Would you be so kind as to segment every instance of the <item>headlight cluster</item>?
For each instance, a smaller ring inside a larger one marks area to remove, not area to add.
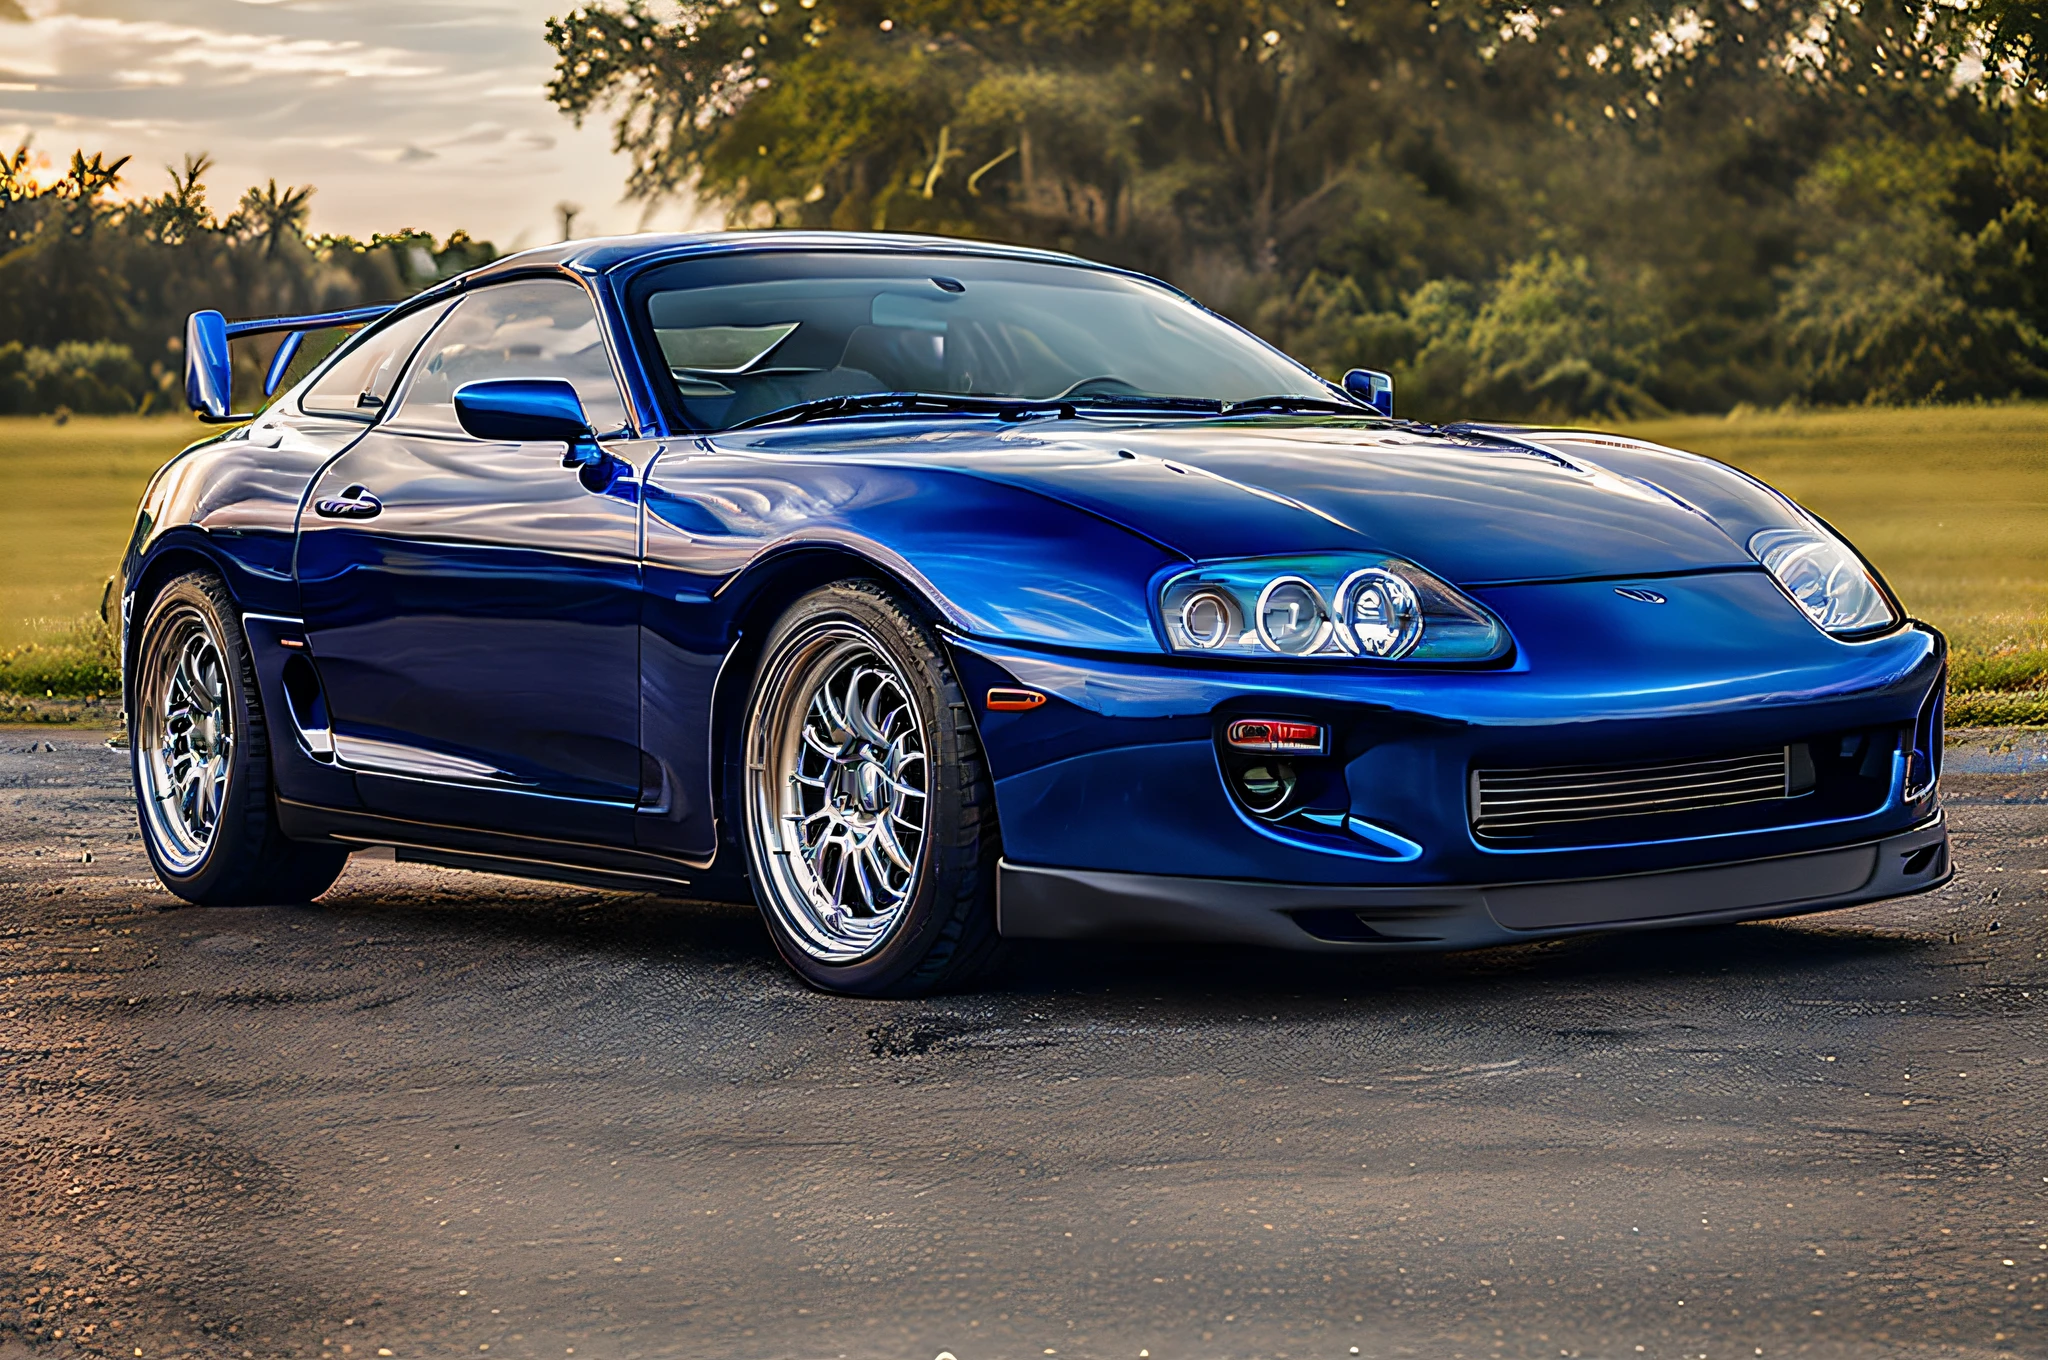
[[[1896,611],[1863,562],[1845,543],[1816,525],[1763,529],[1751,537],[1748,546],[1753,556],[1770,572],[1793,601],[1824,631],[1838,636],[1879,631],[1900,622]]]
[[[1160,602],[1166,635],[1173,651],[1243,656],[1432,661],[1480,661],[1498,658],[1508,651],[1507,631],[1492,614],[1451,586],[1411,563],[1377,555],[1320,556],[1256,559],[1204,565],[1173,575],[1161,587]]]

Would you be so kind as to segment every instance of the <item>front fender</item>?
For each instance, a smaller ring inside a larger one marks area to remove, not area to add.
[[[1188,559],[1140,534],[1050,496],[942,467],[862,464],[843,459],[796,459],[727,454],[703,445],[683,457],[664,454],[648,474],[645,549],[649,603],[675,616],[698,646],[724,641],[786,556],[822,551],[865,560],[908,586],[946,626],[964,634],[1005,641],[1153,655],[1162,651],[1150,610],[1150,583],[1158,571]]]
[[[890,580],[951,634],[1092,651],[1158,656],[1162,649],[1149,611],[1149,583],[1161,568],[1186,560],[1147,538],[1047,496],[947,469],[727,453],[703,441],[659,456],[646,474],[641,706],[643,747],[660,767],[660,784],[646,789],[639,839],[645,847],[697,857],[715,854],[725,734],[737,717],[760,642],[788,603],[816,585],[858,574]]]

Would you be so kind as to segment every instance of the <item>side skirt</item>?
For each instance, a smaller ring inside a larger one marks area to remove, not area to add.
[[[285,834],[299,840],[336,842],[360,848],[392,846],[397,859],[541,880],[716,901],[752,902],[745,880],[703,863],[622,848],[515,835],[411,820],[364,812],[323,808],[280,798],[276,809]]]
[[[529,859],[470,854],[406,845],[393,845],[394,857],[399,861],[599,888],[656,893],[667,896],[694,897],[688,880],[648,877]]]

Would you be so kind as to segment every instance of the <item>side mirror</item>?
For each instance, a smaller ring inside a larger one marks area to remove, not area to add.
[[[573,384],[559,378],[485,380],[468,384],[455,391],[453,401],[457,417],[464,430],[478,439],[507,442],[560,442],[567,446],[562,466],[583,469],[602,469],[609,460],[595,439]]]
[[[1343,376],[1342,385],[1350,395],[1376,410],[1383,416],[1391,418],[1393,414],[1393,384],[1390,375],[1383,372],[1363,369],[1352,369]]]

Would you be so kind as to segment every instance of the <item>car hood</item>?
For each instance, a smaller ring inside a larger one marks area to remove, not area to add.
[[[1036,421],[1018,425],[924,421],[845,422],[717,437],[720,447],[765,453],[854,455],[865,461],[945,467],[1059,498],[1197,561],[1317,551],[1370,550],[1406,558],[1459,585],[1662,574],[1756,565],[1743,546],[1754,523],[1781,520],[1789,508],[1773,493],[1710,461],[1626,440],[1593,440],[1562,432],[1510,436],[1474,429],[1442,432],[1339,419],[1281,418],[1128,423],[1092,420]]]

